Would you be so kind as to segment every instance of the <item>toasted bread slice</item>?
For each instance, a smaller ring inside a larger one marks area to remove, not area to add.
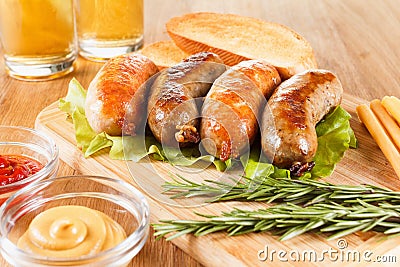
[[[167,40],[165,41],[161,41],[150,44],[146,46],[142,49],[140,53],[152,60],[155,63],[159,70],[173,66],[181,61],[190,55],[178,48],[172,40]]]
[[[211,51],[219,55],[227,65],[234,65],[241,61],[251,59],[262,59],[269,63],[277,68],[281,76],[285,79],[290,77],[299,72],[312,68],[317,68],[317,64],[315,58],[311,45],[301,36],[286,26],[253,18],[230,14],[207,13],[206,12],[186,14],[180,17],[175,17],[169,20],[166,25],[167,31],[178,47],[190,54],[196,53],[202,51]]]

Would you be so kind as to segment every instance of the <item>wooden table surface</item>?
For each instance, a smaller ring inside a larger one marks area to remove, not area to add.
[[[346,92],[355,96],[368,100],[389,95],[400,97],[400,26],[400,8],[397,0],[376,1],[372,0],[327,0],[323,1],[305,0],[226,0],[204,0],[200,1],[182,0],[169,1],[155,0],[145,0],[145,43],[168,39],[164,25],[169,18],[186,13],[198,11],[210,11],[234,13],[263,19],[287,25],[305,37],[313,46],[319,66],[333,71],[339,76]],[[102,64],[78,58],[74,72],[59,79],[43,82],[26,82],[13,79],[7,76],[4,70],[3,60],[0,60],[0,124],[33,127],[37,114],[44,108],[65,95],[70,79],[75,76],[86,88]],[[201,266],[198,262],[170,243],[163,240],[157,242],[151,235],[143,249],[134,260],[131,266]],[[61,161],[58,175],[61,176],[79,173]],[[0,265],[5,267],[5,263],[1,258]]]

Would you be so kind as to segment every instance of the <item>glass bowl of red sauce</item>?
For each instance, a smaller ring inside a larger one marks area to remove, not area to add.
[[[31,183],[50,178],[55,176],[58,168],[58,149],[54,141],[42,133],[36,130],[28,128],[16,126],[0,126],[0,205],[9,198],[13,193]]]

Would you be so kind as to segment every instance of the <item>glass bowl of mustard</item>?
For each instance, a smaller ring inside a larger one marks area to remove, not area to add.
[[[148,238],[149,230],[149,206],[143,194],[130,184],[119,179],[95,176],[68,176],[48,179],[30,185],[20,190],[8,199],[0,208],[0,253],[10,265],[20,266],[127,266],[133,258],[142,248]]]
[[[18,190],[31,183],[50,178],[55,176],[58,169],[59,158],[58,149],[54,141],[42,132],[33,129],[17,126],[0,126],[0,205],[10,196]]]

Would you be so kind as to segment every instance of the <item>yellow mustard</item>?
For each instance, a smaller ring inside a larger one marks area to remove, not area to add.
[[[43,256],[54,257],[77,257],[85,255],[91,255],[104,250],[114,247],[126,238],[126,234],[122,226],[105,214],[99,211],[82,206],[70,205],[72,206],[62,206],[51,208],[41,213],[33,219],[29,226],[27,231],[18,240],[17,245],[20,249]]]

